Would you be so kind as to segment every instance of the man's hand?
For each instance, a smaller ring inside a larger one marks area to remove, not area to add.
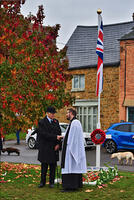
[[[63,139],[63,136],[57,135],[57,140],[59,140]]]
[[[55,151],[59,150],[59,146],[58,143],[55,147]]]

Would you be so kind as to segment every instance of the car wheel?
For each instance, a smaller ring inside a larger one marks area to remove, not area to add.
[[[117,147],[116,143],[112,140],[107,140],[105,143],[105,148],[108,154],[109,153],[111,154],[117,151]]]
[[[32,149],[36,148],[36,140],[35,139],[31,137],[32,138],[29,138],[28,142],[28,146],[31,150]]]

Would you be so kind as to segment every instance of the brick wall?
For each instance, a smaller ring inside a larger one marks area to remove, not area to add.
[[[126,121],[126,109],[125,105],[127,101],[134,100],[134,40],[125,40],[120,42],[120,82],[119,99],[119,106],[120,112],[119,119],[122,120]]]
[[[114,67],[104,67],[104,80],[103,91],[101,94],[101,126],[103,130],[107,128],[108,128],[111,123],[114,123],[119,121],[119,67]],[[77,99],[97,99],[96,94],[96,68],[88,68],[90,69],[70,70],[69,73],[74,74],[85,74],[85,91],[83,92],[72,92],[72,96],[73,94],[76,98]],[[66,109],[68,108],[64,108],[57,114],[57,118],[62,122],[67,122],[66,117]],[[72,85],[72,81],[69,81],[67,84],[66,89],[71,92]]]

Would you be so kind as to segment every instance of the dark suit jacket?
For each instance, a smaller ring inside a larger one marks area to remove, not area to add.
[[[38,156],[38,160],[41,162],[50,164],[51,163],[56,163],[56,160],[57,162],[59,156],[59,152],[54,150],[54,149],[57,144],[61,145],[59,141],[57,139],[57,135],[61,135],[61,131],[58,120],[54,119],[52,123],[50,123],[46,116],[45,118],[39,121],[38,129],[37,133],[38,149],[39,149]]]

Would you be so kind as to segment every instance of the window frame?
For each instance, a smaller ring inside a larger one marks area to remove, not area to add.
[[[84,91],[85,89],[85,74],[74,74],[72,80],[72,87],[71,92],[76,91]],[[82,77],[84,77],[84,87],[82,88],[80,88],[80,77],[84,76]],[[77,77],[78,77],[78,88],[75,88],[74,85],[74,78]]]
[[[128,122],[130,122],[129,119],[129,109],[134,108],[133,106],[128,106],[127,109],[126,116],[127,114],[126,118]]]
[[[98,101],[96,99],[84,100],[76,99],[75,103],[73,105],[76,109],[77,110],[79,106],[79,110],[81,107],[81,111],[84,113],[78,113],[78,118],[81,122],[83,129],[84,132],[88,132],[91,133],[96,127],[97,129],[98,112]],[[91,117],[91,127],[89,131],[89,117],[88,119],[89,115]],[[84,116],[86,119],[86,127],[84,127]],[[96,107],[97,108],[97,112],[95,114],[94,111],[94,107]],[[96,118],[96,124],[94,124],[94,115]],[[91,108],[91,113],[89,114],[89,108]],[[84,111],[85,107],[87,111],[86,112],[85,114]]]

